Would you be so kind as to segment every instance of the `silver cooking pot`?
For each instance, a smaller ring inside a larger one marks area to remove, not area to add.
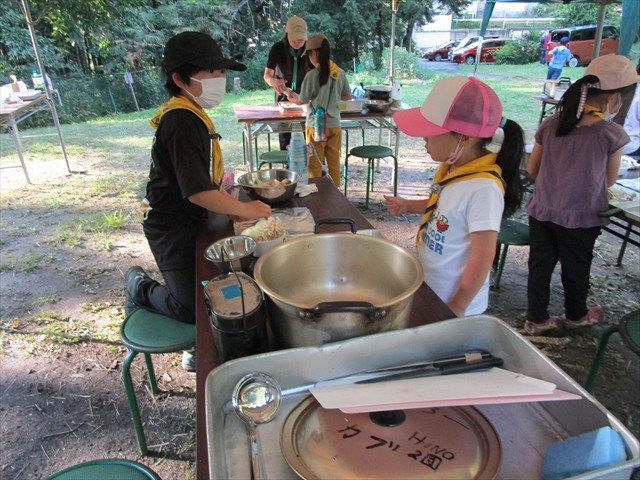
[[[266,294],[271,329],[279,342],[286,348],[320,345],[359,336],[404,328],[408,326],[414,294],[423,282],[423,268],[418,258],[405,248],[381,238],[347,233],[330,233],[304,236],[289,240],[273,248],[259,258],[254,268],[254,279]]]

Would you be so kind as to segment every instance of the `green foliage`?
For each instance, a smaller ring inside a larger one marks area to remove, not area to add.
[[[596,2],[588,3],[581,3],[573,2],[568,5],[553,4],[549,3],[536,5],[533,10],[534,16],[553,17],[557,18],[554,22],[553,27],[557,28],[595,24],[597,24],[599,8]],[[618,4],[611,4],[606,7],[605,24],[619,27],[621,20],[621,6]]]
[[[501,64],[522,65],[539,61],[540,55],[540,33],[534,33],[532,34],[526,34],[515,40],[507,42],[503,48],[495,52],[494,56],[496,63]]]
[[[404,80],[416,77],[416,73],[419,61],[416,57],[405,49],[397,46],[394,50],[394,79]],[[382,69],[386,72],[390,72],[390,57],[391,49],[384,49],[382,57]]]
[[[108,214],[103,212],[104,219],[107,227],[113,229],[119,229],[123,228],[125,224],[131,215],[130,213],[124,214],[122,210],[121,210]]]
[[[382,56],[379,60],[375,52],[368,51],[363,54],[360,59],[363,67],[362,71],[355,75],[358,83],[371,84],[375,84],[386,83],[390,72],[390,49],[384,49]],[[394,78],[403,80],[416,77],[416,73],[418,69],[419,61],[413,54],[400,47],[394,48]]]

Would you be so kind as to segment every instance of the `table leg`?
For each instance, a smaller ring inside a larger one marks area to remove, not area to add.
[[[625,229],[625,234],[623,239],[622,237],[622,243],[617,260],[616,266],[621,266],[622,261],[630,235],[632,230],[632,226],[631,223],[627,223],[627,225]]]
[[[392,128],[395,135],[394,154],[397,162],[399,151],[400,135],[400,131],[396,126]],[[396,173],[398,169],[395,169],[392,173],[392,179],[394,183],[394,185],[397,185],[397,182]],[[391,133],[392,129],[390,126],[390,131]],[[394,193],[395,196],[398,193]]]
[[[31,184],[31,183],[26,166],[23,156],[22,151],[22,145],[18,128],[15,120],[13,116],[9,116],[9,126],[8,128],[10,132],[14,142],[19,158],[22,167],[27,183]]]
[[[250,123],[244,123],[244,132],[245,150],[247,157],[249,171],[253,171],[254,169],[253,143],[252,138],[252,129]]]
[[[541,124],[545,116],[546,105],[543,101],[541,107],[541,112],[539,120],[539,125]]]

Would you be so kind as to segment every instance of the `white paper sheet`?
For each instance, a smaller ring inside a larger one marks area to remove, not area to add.
[[[493,368],[483,372],[474,372],[365,384],[346,384],[338,382],[320,382],[310,391],[324,408],[338,408],[348,413],[406,408],[420,408],[442,406],[487,404],[557,400],[580,399],[580,396],[557,390],[555,384],[498,368]]]

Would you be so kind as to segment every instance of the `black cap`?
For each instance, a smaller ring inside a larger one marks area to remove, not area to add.
[[[212,69],[219,70],[226,69],[238,71],[242,71],[246,70],[246,66],[232,59],[225,58],[220,48],[217,44],[209,35],[198,32],[183,32],[171,38],[167,43],[165,48],[163,64],[167,72],[169,72],[182,65],[189,64],[206,69]]]

